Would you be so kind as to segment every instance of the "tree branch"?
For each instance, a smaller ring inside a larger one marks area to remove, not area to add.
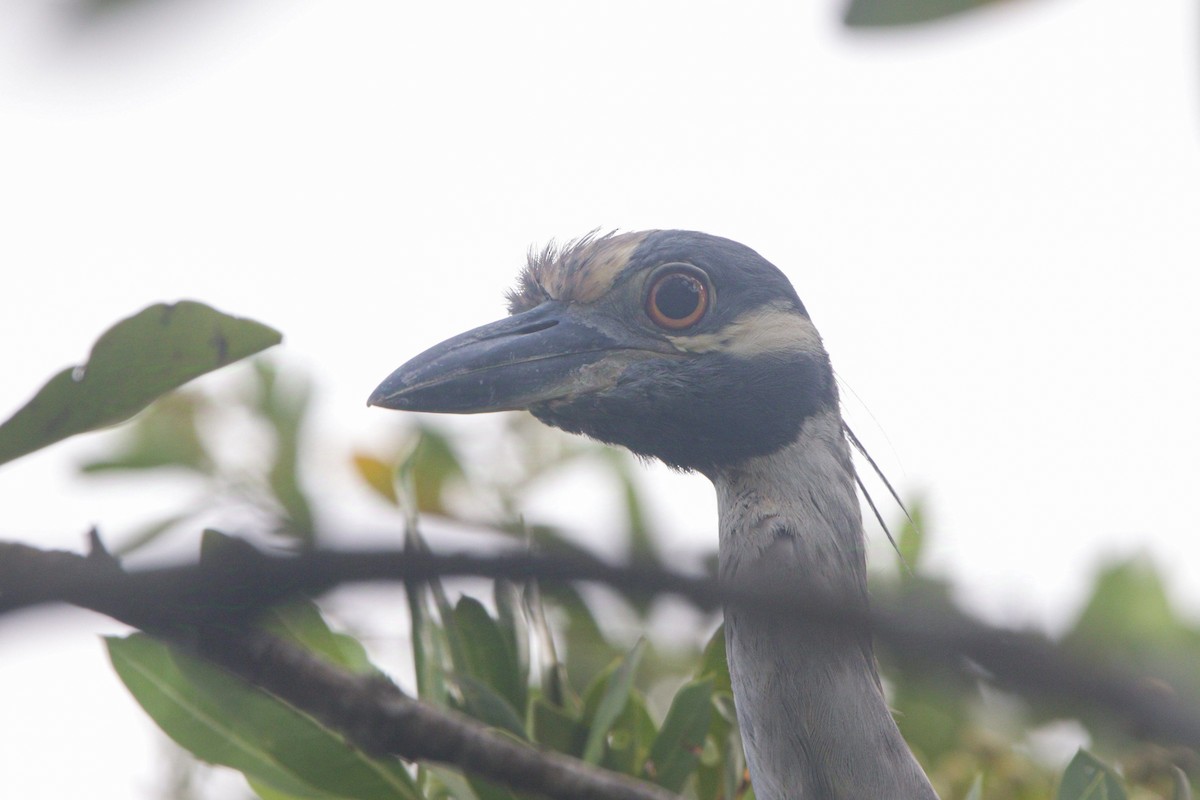
[[[123,573],[106,558],[44,551],[17,544],[0,544],[0,612],[47,602],[65,602],[96,610],[158,635],[170,636],[192,626],[245,619],[292,594],[314,595],[344,583],[371,581],[420,581],[442,576],[479,576],[497,579],[604,583],[631,595],[676,594],[705,609],[728,603],[777,618],[781,626],[801,624],[839,625],[871,630],[878,640],[905,657],[962,667],[963,656],[984,669],[996,684],[1029,696],[1055,696],[1106,709],[1126,722],[1136,735],[1200,748],[1200,710],[1195,697],[1183,696],[1157,678],[1133,676],[1107,666],[1093,653],[1087,661],[1040,636],[985,625],[954,611],[926,606],[907,598],[876,596],[873,610],[796,587],[725,585],[713,578],[689,576],[646,565],[615,566],[597,560],[568,556],[515,553],[492,556],[446,555],[390,550],[364,551],[318,551],[295,557],[266,555],[249,548],[211,563]]]
[[[353,675],[329,664],[300,647],[254,628],[227,629],[209,625],[204,628],[196,649],[199,654],[308,713],[374,757],[399,756],[408,760],[441,762],[523,792],[564,800],[680,800],[672,792],[506,736],[502,736],[471,718],[412,699],[384,677]]]
[[[353,674],[329,664],[304,648],[247,624],[255,613],[294,591],[260,590],[266,574],[276,574],[293,590],[313,580],[327,586],[340,582],[317,562],[305,560],[307,569],[290,581],[286,564],[301,566],[301,560],[267,558],[248,546],[223,551],[219,564],[125,574],[92,534],[93,549],[87,557],[60,551],[45,551],[18,544],[0,543],[0,613],[56,600],[94,610],[160,637],[223,668],[308,713],[373,757],[396,756],[409,760],[442,762],[522,792],[563,800],[678,800],[678,796],[661,788],[501,734],[466,716],[417,701],[382,676]]]

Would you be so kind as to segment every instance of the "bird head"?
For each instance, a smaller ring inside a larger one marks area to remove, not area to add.
[[[805,418],[837,407],[837,392],[827,354],[804,307],[785,275],[753,250],[730,240],[697,232],[667,230],[592,236],[533,254],[508,299],[510,316],[453,337],[416,356],[391,374],[371,395],[369,405],[412,411],[468,413],[526,409],[547,424],[626,447],[641,456],[658,458],[672,467],[713,475],[723,467],[773,452],[796,440]]]

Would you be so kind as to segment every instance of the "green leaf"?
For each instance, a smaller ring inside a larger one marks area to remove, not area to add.
[[[608,461],[614,474],[620,483],[625,509],[630,560],[641,563],[658,564],[659,560],[654,544],[655,537],[645,513],[643,504],[634,473],[631,467],[632,461],[626,452],[612,448],[604,448],[596,451]],[[649,605],[648,597],[642,605]]]
[[[1184,627],[1172,608],[1162,578],[1151,564],[1143,559],[1134,558],[1127,561],[1107,565],[1098,576],[1091,596],[1074,629],[1067,637],[1071,640],[1103,642],[1107,645],[1119,644],[1122,650],[1136,656],[1150,644],[1174,644],[1181,638],[1180,629]]]
[[[537,637],[540,658],[539,681],[543,700],[563,709],[578,710],[578,699],[571,690],[566,666],[559,657],[554,635],[547,620],[539,584],[535,580],[531,580],[525,585],[524,605],[533,633]]]
[[[455,607],[453,621],[468,663],[455,665],[458,669],[474,676],[501,695],[513,709],[524,709],[526,704],[526,688],[521,682],[520,668],[516,657],[498,624],[479,601],[468,596],[462,596]]]
[[[609,732],[608,744],[601,762],[601,766],[621,774],[632,775],[639,774],[648,757],[651,745],[658,733],[658,729],[646,706],[644,699],[637,691],[631,691],[627,703]]]
[[[481,800],[516,800],[516,796],[512,792],[505,788],[474,775],[467,775],[467,780],[474,794]]]
[[[229,316],[197,302],[182,301],[172,305],[157,304],[113,326],[96,341],[86,365],[58,373],[31,400],[0,427],[0,465],[71,436],[122,422],[139,412],[158,397],[203,374],[252,355],[281,341],[280,333],[255,321]]]
[[[431,798],[446,798],[454,800],[480,800],[464,776],[448,768],[432,764],[427,767],[435,780],[433,791],[426,791],[427,796]]]
[[[484,682],[470,675],[457,673],[453,678],[463,697],[464,711],[474,718],[491,727],[507,731],[524,741],[528,738],[521,717],[505,698]]]
[[[1127,800],[1127,796],[1118,777],[1114,771],[1090,753],[1081,748],[1069,764],[1063,776],[1057,796],[1057,800]]]
[[[982,800],[983,796],[983,773],[978,773],[972,783],[967,795],[965,796],[964,800]]]
[[[711,719],[714,679],[709,678],[685,684],[676,695],[649,753],[647,776],[670,791],[679,792],[686,780],[697,767]]]
[[[635,675],[642,656],[645,651],[645,640],[641,639],[633,648],[616,666],[608,676],[603,693],[591,721],[588,739],[584,749],[583,760],[592,764],[599,764],[603,755],[607,738],[613,726],[629,701]]]
[[[263,360],[255,364],[258,383],[256,397],[257,412],[271,425],[275,440],[274,458],[267,477],[271,491],[284,513],[281,532],[298,540],[303,546],[312,546],[315,535],[315,527],[312,510],[300,480],[298,464],[301,432],[311,397],[311,388],[305,383],[280,384],[276,368]]]
[[[997,0],[851,0],[844,14],[843,21],[849,27],[885,27],[926,23],[979,8],[997,2]]]
[[[909,503],[909,513],[903,521],[895,543],[901,563],[900,573],[902,582],[912,581],[920,570],[926,542],[924,514],[924,506],[919,500]],[[906,564],[908,569],[903,569]]]
[[[445,674],[448,668],[456,668],[454,660],[449,654],[450,644],[448,633],[438,623],[438,618],[434,611],[434,600],[445,596],[438,577],[424,583],[406,582],[405,587],[411,622],[411,640],[419,697],[423,700],[444,708],[448,702]],[[411,548],[417,552],[428,552],[427,546],[411,519],[406,526],[405,550]],[[440,612],[446,620],[453,617],[442,604]]]
[[[732,694],[732,690],[725,643],[724,624],[720,624],[710,638],[704,649],[701,659],[695,673],[697,678],[711,677],[714,682],[714,691]]]
[[[306,599],[294,599],[286,604],[273,607],[259,618],[260,624],[275,634],[294,642],[321,656],[326,660],[351,672],[362,674],[379,672],[370,662],[362,644],[351,636],[334,632],[325,621],[315,603]]]
[[[580,688],[590,686],[599,675],[603,674],[612,661],[619,653],[605,637],[589,606],[584,600],[576,587],[564,583],[539,585],[539,593],[548,606],[556,607],[565,617],[562,627],[564,649],[566,656],[566,669],[561,671],[570,681],[570,685],[561,687],[564,702],[570,702],[570,695],[567,690],[573,687]]]
[[[463,473],[461,462],[450,439],[444,434],[433,428],[422,426],[417,431],[417,438],[412,450],[401,466],[401,473],[412,477],[412,496],[408,499],[415,503],[415,510],[424,513],[447,514],[443,497],[445,489],[454,480],[462,477]]]
[[[528,705],[530,637],[529,622],[524,609],[524,593],[519,585],[507,580],[497,580],[493,587],[493,595],[497,611],[497,625],[507,649],[512,656],[517,692],[512,699],[514,706],[521,711]]]
[[[700,679],[711,679],[713,683],[712,705],[715,712],[710,715],[709,729],[697,771],[696,789],[700,800],[720,800],[737,796],[744,770],[742,747],[734,721],[736,717],[725,649],[724,625],[718,627],[707,644],[695,674]]]
[[[445,673],[447,666],[447,645],[445,633],[437,623],[430,606],[429,588],[423,584],[405,583],[405,589],[409,607],[412,634],[411,639],[419,698],[440,707],[447,704],[447,694],[445,682]]]
[[[581,721],[562,708],[540,697],[532,702],[532,728],[535,741],[558,752],[577,757],[582,755],[587,742],[589,730]]]
[[[128,638],[109,638],[106,642],[111,660],[119,677],[146,711],[169,736],[203,761],[232,767],[278,791],[301,797],[329,795],[347,798],[420,800],[414,784],[399,760],[374,760],[346,744],[337,734],[270,695],[201,660],[173,650],[150,637],[136,633]]]
[[[196,414],[208,401],[202,393],[191,391],[180,391],[163,397],[154,403],[127,428],[113,455],[84,463],[80,469],[85,473],[151,469],[165,467],[181,467],[204,474],[212,473],[213,462],[199,436]]]
[[[244,775],[248,784],[259,800],[341,800],[331,795],[314,790],[302,795],[281,791],[262,781]]]

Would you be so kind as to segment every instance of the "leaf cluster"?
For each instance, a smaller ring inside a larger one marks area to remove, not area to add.
[[[655,606],[647,596],[586,596],[571,586],[497,581],[488,592],[471,594],[434,581],[406,586],[411,662],[421,700],[475,718],[504,735],[644,780],[697,800],[752,798],[738,736],[721,631],[698,622],[691,647],[666,646],[651,623]],[[148,308],[100,337],[86,366],[62,372],[0,428],[0,463],[73,435],[137,416],[107,453],[83,466],[85,474],[149,475],[182,468],[207,486],[201,501],[126,538],[125,549],[135,549],[169,532],[191,531],[215,503],[229,498],[253,508],[264,531],[305,549],[320,538],[319,516],[302,475],[329,465],[305,463],[308,383],[285,376],[264,360],[253,362],[248,386],[231,401],[268,434],[270,456],[255,465],[214,446],[216,402],[211,391],[178,388],[194,377],[267,348],[281,339],[272,329],[191,302]],[[1034,708],[984,689],[985,683],[960,668],[933,672],[884,653],[883,674],[902,729],[944,798],[1189,798],[1191,790],[1184,770],[1196,771],[1195,754],[1141,744],[1100,716],[1047,703]],[[192,656],[140,634],[107,642],[113,666],[134,697],[164,731],[199,760],[240,770],[261,798],[453,798],[495,800],[520,796],[446,764],[369,758],[308,715]],[[486,454],[432,426],[411,421],[394,447],[347,456],[362,484],[392,512],[409,548],[426,549],[422,520],[493,530],[533,548],[562,552],[579,549],[565,531],[524,521],[520,510],[530,488],[572,462],[587,459],[615,481],[622,504],[626,542],[631,555],[653,563],[662,559],[658,534],[646,514],[631,461],[619,453],[565,438],[514,415],[493,453]],[[1200,629],[1174,610],[1152,565],[1133,561],[1110,565],[1099,575],[1085,609],[1063,640],[1081,651],[1104,642],[1090,657],[1112,660],[1199,695]],[[383,677],[362,642],[330,628],[315,604],[299,601],[271,612],[260,623],[345,670]],[[873,578],[928,604],[952,604],[953,586],[923,569],[924,537],[919,503],[897,540],[909,569]],[[1061,775],[1040,759],[1030,735],[1038,726],[1066,718],[1080,719],[1110,762],[1081,751]],[[212,531],[205,538],[201,558],[216,558],[228,540]]]

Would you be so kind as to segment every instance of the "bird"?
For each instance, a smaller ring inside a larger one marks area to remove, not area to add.
[[[541,421],[707,477],[716,489],[719,531],[718,570],[721,580],[751,585],[764,580],[825,592],[865,609],[867,601],[864,533],[855,472],[831,362],[817,330],[787,275],[751,248],[732,240],[696,231],[653,230],[588,234],[563,245],[532,250],[507,300],[509,316],[449,338],[413,358],[390,374],[369,397],[368,405],[401,410],[463,414],[525,409]],[[779,620],[739,606],[725,607],[726,647],[737,715],[752,784],[759,800],[936,800],[936,794],[896,725],[881,687],[869,632],[822,625],[794,625],[781,632]]]

